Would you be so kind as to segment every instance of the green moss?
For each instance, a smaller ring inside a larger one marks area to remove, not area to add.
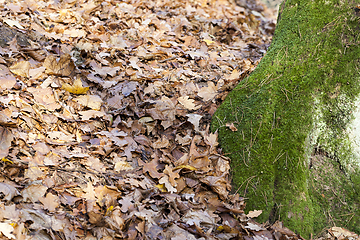
[[[327,201],[319,194],[322,185],[315,184],[313,179],[314,175],[310,160],[315,146],[322,149],[324,155],[336,160],[341,165],[349,164],[351,160],[351,147],[347,140],[345,130],[350,120],[354,102],[360,91],[358,82],[359,76],[359,62],[360,50],[358,42],[360,38],[359,18],[355,16],[354,3],[344,3],[332,0],[323,1],[287,0],[280,15],[273,42],[267,53],[253,73],[233,90],[214,115],[212,122],[212,131],[218,130],[220,144],[226,153],[231,153],[234,189],[248,198],[247,210],[260,209],[264,211],[259,221],[274,221],[278,219],[284,221],[287,227],[307,237],[330,224],[328,211],[342,221],[347,218],[339,215],[358,212],[358,192],[353,182],[359,182],[360,178],[355,173],[351,178],[346,174],[335,182],[335,178],[324,179],[332,186],[336,183],[340,189],[345,189],[341,193],[347,201],[337,201],[335,197],[325,196],[335,200]],[[355,215],[346,225],[359,232],[359,217]],[[234,123],[239,131],[233,132],[225,127],[225,123]],[[334,203],[344,205],[344,213],[333,208]]]

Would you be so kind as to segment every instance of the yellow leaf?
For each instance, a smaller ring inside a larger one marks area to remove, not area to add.
[[[107,207],[106,214],[104,215],[109,216],[112,211],[113,211],[114,207],[112,206],[111,205],[108,209]]]
[[[198,170],[196,168],[189,165],[180,165],[178,166],[174,168],[173,167],[173,171],[179,169],[186,169],[194,171]]]
[[[216,42],[214,42],[214,41],[206,39],[202,40],[209,46],[210,45]]]
[[[63,89],[71,93],[76,94],[85,94],[89,89],[89,87],[83,87],[82,84],[81,79],[77,77],[72,86],[66,83],[62,85],[62,89]]]
[[[157,184],[159,185],[154,185],[162,192],[167,192],[167,190],[165,186],[165,184]]]
[[[219,226],[218,225],[217,230],[220,231],[224,230],[224,227],[223,226]]]
[[[3,157],[1,160],[1,161],[11,163],[9,164],[13,164],[13,162],[12,161],[7,159],[8,158]]]

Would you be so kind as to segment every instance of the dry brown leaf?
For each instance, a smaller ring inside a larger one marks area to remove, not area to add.
[[[25,27],[21,27],[23,26],[17,21],[5,18],[4,18],[1,20],[10,26],[10,27],[14,27],[14,26],[18,28],[23,30],[24,28]]]
[[[48,188],[45,186],[41,184],[31,184],[24,189],[21,194],[25,201],[28,199],[32,202],[34,203],[38,201],[39,201],[40,198],[44,196]]]
[[[199,97],[203,98],[204,101],[208,101],[212,99],[217,95],[218,87],[212,82],[208,82],[208,86],[207,87],[203,87],[199,89],[198,94]]]
[[[235,132],[239,130],[234,126],[234,123],[226,123],[226,127],[228,127],[231,131]]]
[[[11,143],[14,137],[10,130],[8,128],[2,127],[0,125],[0,157],[6,157],[8,151],[11,145]]]
[[[127,162],[123,161],[118,161],[120,162],[115,163],[114,170],[118,172],[121,171],[127,171],[135,169]]]
[[[97,158],[93,157],[89,157],[86,162],[86,165],[92,169],[97,171],[99,172],[103,172],[107,169],[104,168],[104,164]]]
[[[58,131],[53,131],[51,132],[47,132],[47,140],[51,143],[56,143],[61,144],[73,142],[75,139],[73,134],[65,134],[64,132]]]
[[[52,88],[49,87],[45,88],[36,88],[30,87],[26,90],[28,90],[28,92],[32,93],[37,104],[44,106],[47,109],[51,111],[53,111],[60,108],[61,106],[55,99]]]
[[[169,176],[165,175],[159,179],[159,183],[160,185],[164,184],[163,185],[166,189],[166,191],[172,193],[176,193],[177,191],[176,187],[172,187],[174,186],[169,182]]]
[[[174,172],[174,168],[173,170],[169,165],[166,165],[164,171],[164,173],[168,175],[169,179],[169,183],[170,182],[172,186],[176,187],[176,183],[175,179],[180,178],[180,176],[178,172]]]
[[[87,120],[91,119],[92,118],[101,117],[105,116],[105,113],[100,111],[93,110],[89,110],[87,111],[83,111],[77,112],[81,115],[81,119],[86,121]]]
[[[255,218],[259,216],[262,212],[262,210],[252,210],[254,211],[249,211],[249,212],[246,216],[250,218]]]
[[[3,217],[10,220],[15,221],[15,222],[19,220],[19,214],[20,214],[19,210],[16,209],[16,204],[12,204],[8,206],[5,205],[5,209],[2,211]]]
[[[69,54],[64,54],[58,59],[53,55],[48,55],[44,61],[43,66],[46,67],[46,73],[49,74],[61,76],[69,76],[74,72],[75,68],[75,66]]]
[[[341,240],[350,239],[358,239],[359,237],[360,236],[344,228],[338,227],[333,227],[328,231],[337,239]]]
[[[4,199],[8,201],[9,201],[15,196],[19,195],[19,193],[17,189],[11,185],[3,182],[1,182],[0,185],[0,192],[4,195]]]
[[[75,101],[82,105],[90,108],[94,110],[100,110],[100,108],[102,104],[102,100],[99,96],[95,95],[83,95],[75,98],[74,101]]]
[[[7,77],[0,77],[0,90],[9,89],[13,88],[16,84],[17,82],[15,77],[13,76],[9,76]]]
[[[54,212],[55,210],[59,205],[60,204],[59,197],[51,193],[47,193],[46,196],[47,197],[40,197],[39,200],[43,205],[45,209],[49,210],[50,212]]]
[[[157,149],[162,148],[166,148],[168,147],[170,143],[168,139],[164,136],[162,138],[157,140],[157,141],[152,144],[153,148]]]
[[[13,64],[13,65],[9,67],[9,70],[13,73],[20,76],[24,77],[28,77],[29,75],[30,66],[30,62],[26,61],[20,61]]]
[[[9,127],[16,127],[17,125],[17,123],[15,122],[10,118],[2,112],[0,112],[0,126]],[[0,83],[1,85],[1,81]],[[1,150],[1,146],[0,148]]]
[[[195,105],[195,100],[189,98],[189,96],[183,96],[185,97],[180,97],[177,99],[181,104],[182,105],[187,109],[190,110],[196,110],[200,108],[201,106],[199,105]]]
[[[43,76],[43,72],[44,73],[46,68],[44,67],[40,67],[38,68],[30,69],[29,72],[29,77],[32,79],[39,79]]]
[[[154,178],[160,178],[164,175],[163,173],[159,173],[157,170],[158,165],[158,161],[154,159],[148,163],[144,163],[140,164],[143,165],[143,173],[148,172],[151,177]]]

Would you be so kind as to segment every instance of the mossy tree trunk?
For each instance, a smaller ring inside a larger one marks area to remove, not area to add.
[[[360,15],[357,7],[360,1],[342,0],[285,0],[280,7],[278,22],[273,41],[266,55],[252,74],[238,85],[228,96],[212,118],[212,131],[219,131],[219,140],[224,152],[229,153],[232,160],[234,190],[247,197],[247,210],[262,209],[264,213],[259,217],[261,221],[281,219],[286,226],[307,238],[327,227],[342,226],[359,233],[360,229],[359,193],[360,137],[360,126],[359,102],[360,88]],[[226,123],[233,123],[238,130],[234,132],[226,127]]]

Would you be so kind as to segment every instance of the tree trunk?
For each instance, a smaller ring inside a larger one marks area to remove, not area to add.
[[[238,85],[227,97],[212,118],[212,131],[218,130],[220,143],[225,153],[231,153],[234,190],[248,198],[247,203],[247,210],[259,209],[263,210],[260,221],[281,219],[289,229],[296,231],[306,238],[312,233],[318,233],[326,227],[341,226],[360,233],[360,176],[359,172],[360,160],[360,46],[359,1],[345,0],[285,0],[280,7],[278,22],[273,41],[266,55],[252,74]],[[238,131],[231,131],[225,124],[232,122]]]

